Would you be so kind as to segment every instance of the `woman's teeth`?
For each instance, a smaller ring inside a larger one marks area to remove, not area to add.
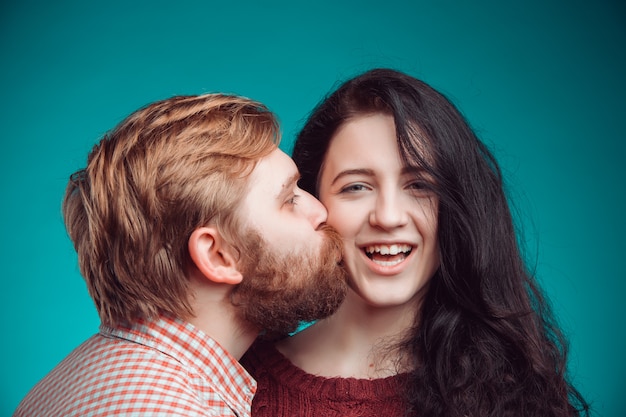
[[[412,246],[404,244],[394,244],[390,245],[372,245],[365,248],[366,255],[375,263],[382,266],[393,266],[402,262],[409,255],[412,250]]]
[[[412,246],[404,244],[395,244],[391,245],[377,245],[367,246],[365,249],[366,254],[369,256],[377,253],[381,255],[396,255],[400,253],[408,254],[412,250]]]

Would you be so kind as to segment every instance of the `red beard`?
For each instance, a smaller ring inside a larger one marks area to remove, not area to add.
[[[240,261],[240,268],[243,274],[243,280],[233,291],[232,300],[240,309],[243,318],[253,326],[260,328],[264,336],[271,338],[293,332],[301,322],[308,322],[327,317],[336,311],[345,297],[347,291],[346,272],[340,265],[342,242],[336,231],[327,225],[322,227],[325,236],[321,250],[317,253],[294,253],[285,248],[278,251],[270,249],[271,245],[263,241],[258,232],[249,230],[242,234],[240,250],[242,257]]]

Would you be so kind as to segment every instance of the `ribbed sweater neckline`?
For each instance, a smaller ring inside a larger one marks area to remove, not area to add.
[[[306,391],[308,396],[315,397],[321,400],[329,399],[343,401],[366,401],[376,397],[380,400],[392,397],[398,397],[402,386],[408,378],[408,373],[403,373],[383,378],[369,379],[318,376],[308,373],[296,366],[280,352],[276,348],[271,342],[257,340],[252,350],[256,357],[250,359],[254,361],[258,360],[263,364],[262,369],[269,374],[283,386],[290,390],[297,391]]]

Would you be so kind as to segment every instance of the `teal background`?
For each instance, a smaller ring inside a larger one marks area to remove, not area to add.
[[[321,0],[300,3],[291,1],[64,1],[4,1],[0,7],[1,107],[0,203],[2,284],[0,295],[0,415],[9,416],[25,393],[73,348],[97,330],[98,318],[77,268],[75,254],[65,232],[60,213],[60,203],[69,174],[84,165],[88,151],[101,135],[132,111],[149,102],[175,95],[221,91],[245,95],[266,103],[281,118],[284,135],[283,149],[289,151],[296,131],[311,108],[338,81],[375,66],[390,66],[411,73],[444,92],[457,104],[502,163],[524,228],[528,254],[571,341],[570,369],[579,388],[594,405],[597,415],[625,416],[626,337],[622,320],[626,312],[625,181],[626,13],[622,1],[532,0],[521,2],[488,1],[372,1],[348,2]]]

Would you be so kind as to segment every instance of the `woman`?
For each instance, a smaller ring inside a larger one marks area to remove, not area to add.
[[[588,405],[566,378],[566,344],[533,277],[529,273],[521,257],[499,167],[489,150],[480,142],[457,109],[445,97],[421,81],[396,71],[376,68],[344,83],[315,109],[297,139],[293,154],[302,176],[300,187],[318,196],[329,212],[328,221],[344,238],[344,263],[350,275],[350,290],[345,302],[333,316],[275,344],[257,342],[243,360],[259,384],[252,411],[258,416],[501,416],[576,416],[588,410]]]

